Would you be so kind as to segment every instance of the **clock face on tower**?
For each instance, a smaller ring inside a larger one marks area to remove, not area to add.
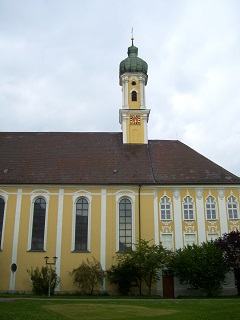
[[[141,120],[140,116],[138,115],[130,115],[130,124],[136,125],[140,124]]]

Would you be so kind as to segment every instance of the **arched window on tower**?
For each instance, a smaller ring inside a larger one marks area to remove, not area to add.
[[[89,204],[87,200],[83,197],[80,197],[76,203],[76,215],[75,236],[75,251],[87,251],[88,249],[88,222],[89,208]]]
[[[132,249],[132,204],[130,200],[126,198],[123,198],[119,203],[119,251],[122,252]]]
[[[4,215],[5,203],[4,199],[0,198],[0,251],[2,248],[2,239],[3,227]]]
[[[131,93],[132,101],[137,101],[137,92],[136,91],[132,91]]]
[[[31,250],[44,250],[44,238],[45,228],[46,208],[46,201],[42,198],[37,198],[34,203],[33,215],[32,234],[31,246]]]

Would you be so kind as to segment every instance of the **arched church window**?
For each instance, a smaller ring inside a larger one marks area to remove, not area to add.
[[[130,200],[126,198],[123,198],[119,203],[119,251],[121,252],[125,252],[126,250],[130,250],[132,247],[132,204]]]
[[[89,204],[87,200],[81,196],[76,203],[76,215],[75,236],[75,250],[78,251],[87,251],[88,247],[87,248],[88,242],[88,226]]]
[[[35,200],[34,204],[33,215],[32,236],[31,246],[31,250],[44,250],[44,238],[45,228],[46,208],[46,202],[44,198],[39,198]]]
[[[137,101],[137,92],[136,91],[132,91],[131,94],[132,98],[132,101]]]
[[[4,215],[5,203],[4,199],[0,198],[0,251],[2,247],[2,239],[3,227]]]

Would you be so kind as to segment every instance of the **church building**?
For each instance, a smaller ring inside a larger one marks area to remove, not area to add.
[[[138,48],[132,44],[128,49],[128,57],[120,62],[119,75],[119,82],[122,89],[122,105],[119,111],[120,132],[0,132],[0,292],[31,292],[31,283],[26,269],[45,266],[45,255],[51,260],[56,257],[56,270],[61,280],[55,292],[73,292],[79,290],[73,283],[70,272],[84,260],[94,258],[98,259],[105,271],[115,263],[113,257],[133,246],[142,238],[156,244],[162,243],[167,249],[175,250],[188,244],[199,244],[218,237],[227,232],[240,229],[239,211],[240,191],[240,178],[216,164],[178,140],[148,140],[148,130],[150,111],[146,105],[146,96],[145,89],[148,79],[148,64],[138,56]],[[180,286],[176,278],[171,285],[175,296],[187,293],[187,288]],[[163,277],[156,287],[156,293],[164,296],[167,288]],[[109,283],[105,282],[102,288],[103,292],[115,293]],[[226,293],[235,292],[234,282],[230,282],[224,289]]]

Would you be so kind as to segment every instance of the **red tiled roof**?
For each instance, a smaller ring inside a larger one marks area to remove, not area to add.
[[[122,133],[96,133],[36,132],[18,133],[13,132],[9,133],[0,133],[0,183],[5,184],[122,184],[217,184],[240,184],[240,178],[232,174],[179,141],[163,140],[150,140],[147,145],[122,144]]]

